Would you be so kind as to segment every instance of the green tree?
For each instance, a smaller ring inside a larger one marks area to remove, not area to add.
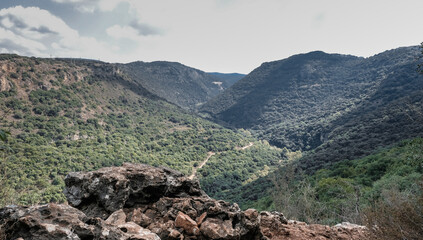
[[[0,129],[0,140],[3,142],[5,142],[7,138],[7,135],[11,134],[10,133],[6,131]]]
[[[9,147],[5,144],[8,136],[10,133],[6,131],[0,129],[0,155],[1,153],[0,162],[0,186],[2,186],[0,189],[0,207],[6,203],[8,198],[8,192],[9,194],[7,183],[7,169],[6,165],[7,153],[8,152],[10,151]]]

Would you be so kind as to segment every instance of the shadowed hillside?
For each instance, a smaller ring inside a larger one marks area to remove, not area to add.
[[[193,110],[198,106],[204,103],[213,97],[217,95],[230,86],[239,79],[239,75],[213,74],[209,74],[199,70],[174,62],[169,62],[162,61],[149,63],[141,62],[135,62],[127,64],[120,64],[119,68],[131,78],[149,91],[183,108]]]
[[[361,136],[361,145],[369,145],[364,139],[380,139],[383,146],[402,139],[417,136],[421,133],[419,116],[421,108],[419,104],[423,82],[416,70],[417,65],[416,61],[419,51],[416,46],[388,51],[369,58],[363,58],[318,52],[296,55],[280,61],[265,63],[220,95],[201,107],[202,115],[237,128],[244,128],[250,130],[257,136],[279,147],[286,147],[293,150],[312,150],[324,143],[341,138],[345,139],[355,134]],[[381,128],[393,129],[388,135],[396,135],[392,141],[384,141],[387,135],[387,131],[377,130],[370,126],[373,123]],[[363,126],[368,124],[369,134],[363,132]],[[354,133],[353,125],[361,129]],[[405,131],[396,125],[407,126]],[[398,106],[405,106],[409,109],[398,109]],[[375,124],[382,121],[386,124]],[[410,118],[407,114],[415,116]],[[371,138],[366,135],[373,134]]]

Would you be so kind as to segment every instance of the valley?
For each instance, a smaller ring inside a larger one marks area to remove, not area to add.
[[[1,184],[8,187],[2,189],[1,205],[12,203],[31,204],[41,202],[63,202],[64,198],[62,193],[64,175],[71,171],[85,171],[97,169],[101,167],[120,165],[124,162],[146,163],[155,166],[167,166],[189,175],[206,157],[208,152],[224,152],[228,154],[236,153],[231,160],[237,162],[239,169],[224,171],[210,170],[207,165],[201,170],[209,173],[202,175],[201,180],[210,182],[217,178],[224,179],[214,186],[219,193],[227,181],[224,176],[233,176],[238,171],[246,171],[241,178],[230,178],[230,185],[239,185],[265,166],[277,167],[278,159],[285,158],[281,151],[262,143],[245,133],[224,128],[216,124],[202,119],[150,92],[116,65],[87,60],[49,59],[26,58],[14,55],[1,55],[0,63],[3,69],[1,74],[2,86],[0,107],[1,115],[1,128],[12,132],[7,142],[10,151],[2,153],[2,170],[4,177]],[[239,152],[235,147],[246,145],[253,141],[263,153],[258,162],[252,161],[252,155],[246,151]],[[214,163],[222,165],[222,159],[214,159]]]
[[[0,129],[10,133],[1,147],[1,177],[0,205],[64,202],[64,176],[70,171],[90,171],[109,166],[120,166],[123,162],[138,163],[168,167],[180,171],[191,179],[198,178],[203,190],[211,197],[237,203],[242,209],[277,210],[296,220],[332,224],[344,221],[366,224],[362,214],[378,216],[378,211],[395,192],[395,199],[411,206],[420,200],[423,159],[422,147],[423,127],[423,76],[417,70],[421,48],[415,46],[394,49],[366,58],[315,51],[263,64],[247,75],[208,73],[173,62],[114,64],[91,60],[30,58],[9,54],[0,54]]]

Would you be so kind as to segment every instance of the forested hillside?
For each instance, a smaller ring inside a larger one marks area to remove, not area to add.
[[[212,197],[237,202],[244,208],[253,207],[261,209],[282,211],[291,218],[312,222],[334,223],[342,221],[363,222],[363,213],[378,217],[377,207],[387,206],[383,199],[390,199],[393,190],[398,190],[395,199],[402,199],[400,203],[415,206],[421,191],[418,180],[422,177],[423,97],[423,76],[417,72],[418,47],[409,47],[392,50],[367,58],[317,52],[297,55],[283,60],[264,64],[200,108],[200,114],[234,129],[229,129],[196,116],[191,111],[224,89],[224,79],[217,80],[221,74],[208,74],[176,63],[158,62],[153,63],[111,64],[90,60],[30,58],[4,54],[0,56],[0,152],[1,156],[0,205],[12,203],[27,204],[65,201],[62,192],[64,175],[70,171],[94,170],[104,166],[119,165],[123,162],[137,162],[171,167],[200,180],[203,189]],[[223,76],[229,82],[231,76]]]
[[[338,161],[366,156],[372,153],[376,150],[399,142],[405,139],[409,139],[417,137],[423,137],[423,77],[416,72],[416,62],[411,62],[394,68],[384,79],[373,94],[365,99],[353,110],[345,114],[334,121],[330,124],[326,131],[326,140],[323,144],[301,159],[301,164],[304,169],[313,170]]]
[[[417,47],[408,47],[388,51],[369,58],[360,58],[319,52],[297,55],[284,60],[264,64],[220,95],[202,107],[203,114],[219,122],[247,129],[260,138],[268,140],[271,144],[293,150],[313,151],[301,161],[306,169],[317,169],[329,162],[335,162],[345,158],[352,159],[366,155],[380,147],[388,146],[401,140],[423,135],[422,116],[423,77],[417,72],[417,58],[419,51]]]
[[[416,61],[419,51],[417,47],[409,47],[388,51],[369,58],[364,58],[319,52],[296,55],[280,61],[265,63],[220,95],[201,107],[203,115],[219,122],[223,122],[237,128],[249,129],[260,138],[268,140],[271,144],[281,147],[286,147],[293,150],[311,150],[330,140],[335,135],[344,135],[338,130],[341,125],[352,116],[357,116],[369,111],[368,104],[374,107],[391,105],[398,100],[397,104],[402,104],[400,98],[409,96],[412,91],[418,96],[418,92],[422,87],[422,82],[416,70]],[[411,104],[417,101],[409,100]],[[337,129],[337,133],[330,134]],[[401,85],[405,82],[406,86]]]
[[[369,221],[381,221],[386,226],[390,225],[386,212],[401,217],[402,212],[413,217],[416,223],[411,223],[404,220],[390,220],[398,226],[409,228],[423,219],[415,215],[421,212],[418,206],[422,193],[421,184],[423,157],[421,152],[423,132],[423,77],[417,70],[420,51],[416,46],[387,51],[369,58],[360,58],[319,52],[297,55],[280,61],[265,63],[220,95],[201,107],[202,115],[235,128],[243,128],[279,147],[302,151],[301,157],[275,172],[233,189],[227,198],[240,202],[243,207],[278,210],[292,218],[304,221],[331,224],[347,221],[365,224]]]
[[[30,204],[41,202],[64,201],[62,193],[64,175],[71,171],[91,170],[106,166],[119,165],[123,162],[135,162],[166,166],[179,170],[188,175],[204,160],[210,151],[226,157],[215,157],[201,169],[200,179],[206,186],[215,179],[222,180],[213,184],[212,195],[256,177],[269,169],[274,169],[285,156],[281,151],[264,143],[257,141],[246,131],[236,132],[194,116],[145,89],[134,76],[130,76],[117,65],[87,60],[30,58],[3,54],[0,58],[0,129],[10,132],[1,157],[0,171],[2,172],[0,196],[0,205],[11,203]],[[227,166],[232,162],[237,167],[232,170],[219,168],[214,166]],[[255,144],[251,149],[239,150],[243,146],[248,145],[251,141]]]
[[[391,236],[393,228],[403,228],[405,232],[421,232],[422,217],[421,200],[423,193],[423,138],[417,138],[402,141],[389,148],[382,149],[375,153],[362,158],[358,158],[353,160],[345,159],[309,175],[299,170],[298,165],[288,166],[275,173],[273,179],[276,188],[270,193],[273,197],[273,208],[283,212],[291,217],[309,222],[320,222],[328,224],[333,224],[343,221],[354,222],[364,224],[368,223],[382,226],[375,231],[386,231]],[[381,229],[390,226],[391,229]]]
[[[217,95],[230,86],[237,80],[237,75],[232,75],[228,76],[224,74],[209,74],[199,70],[185,66],[179,63],[161,61],[148,63],[144,62],[136,62],[125,64],[119,64],[119,68],[123,70],[124,73],[149,91],[183,108],[193,110],[198,106],[206,102],[213,97]]]

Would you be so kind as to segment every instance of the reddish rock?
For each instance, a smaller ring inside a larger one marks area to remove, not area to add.
[[[253,209],[248,209],[245,211],[244,212],[246,216],[249,220],[254,220],[258,218],[259,214],[257,210]]]
[[[142,227],[132,222],[128,222],[118,225],[118,227],[119,229],[132,237],[131,239],[154,240],[160,240],[160,238],[155,234],[150,231],[150,230],[142,228]]]
[[[127,221],[131,221],[137,224],[142,226],[141,221],[142,223],[143,216],[142,209],[136,208],[134,210],[133,208],[131,212],[130,210],[127,215]]]
[[[193,220],[187,215],[182,212],[179,212],[176,218],[175,223],[175,227],[179,228],[183,228],[185,232],[189,234],[190,235],[199,235],[200,231],[197,226],[197,223]]]
[[[209,239],[232,239],[237,236],[239,235],[232,227],[231,221],[225,220],[227,221],[225,221],[218,219],[212,218],[208,218],[201,226],[200,230],[203,235]]]
[[[117,225],[124,224],[126,221],[126,215],[122,209],[119,210],[111,214],[105,221],[105,223],[113,225]]]
[[[202,226],[201,225],[207,216],[207,212],[205,212],[201,214],[200,217],[197,218],[197,222],[196,220],[198,226]]]
[[[178,231],[174,229],[171,229],[169,233],[169,238],[177,240],[175,239],[181,239],[181,240],[183,239],[183,235]]]
[[[350,240],[361,240],[368,239],[368,232],[363,226],[353,225],[355,226],[349,225],[347,227],[337,226],[332,227],[324,225],[314,224],[307,224],[303,222],[293,221],[289,221],[286,223],[280,221],[278,216],[267,212],[260,214],[260,229],[263,235],[269,239],[274,240],[319,240],[323,239]]]

